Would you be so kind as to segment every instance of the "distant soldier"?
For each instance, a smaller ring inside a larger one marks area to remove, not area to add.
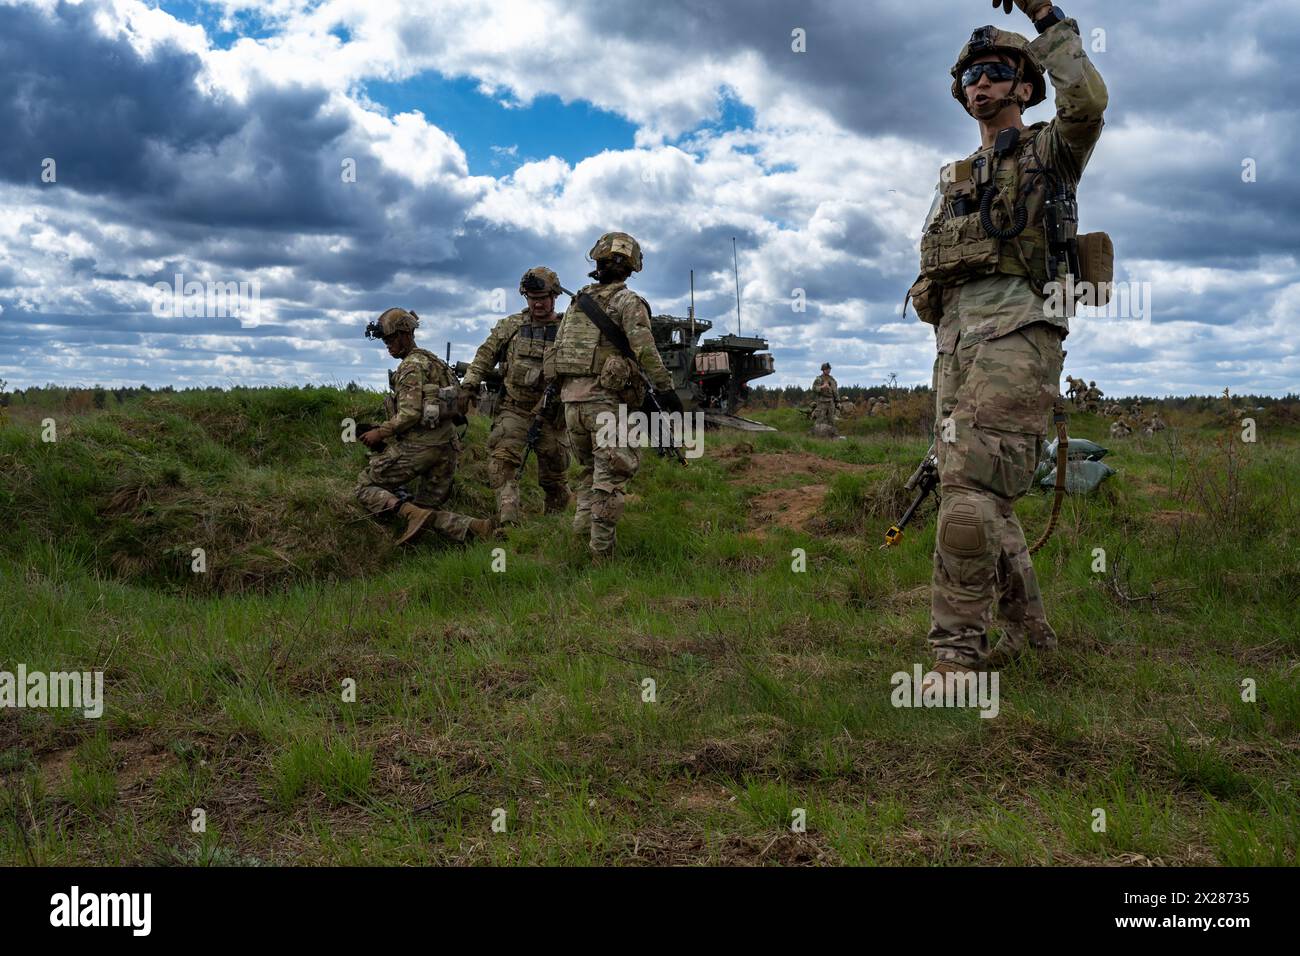
[[[1120,418],[1110,426],[1109,434],[1112,439],[1117,438],[1129,437],[1132,433],[1132,429],[1124,419]]]
[[[624,509],[625,488],[640,467],[639,447],[618,441],[602,423],[617,417],[620,404],[630,413],[639,411],[646,393],[642,372],[651,382],[660,405],[668,412],[683,411],[672,380],[654,343],[649,303],[626,286],[626,280],[643,266],[639,243],[628,233],[613,232],[602,235],[587,255],[597,266],[589,275],[597,281],[584,287],[574,296],[560,322],[553,346],[544,359],[544,377],[559,381],[570,445],[581,466],[574,523],[575,533],[589,536],[589,549],[598,559],[612,555],[616,544],[616,527]],[[623,330],[633,355],[626,358],[577,302],[586,293],[614,328]]]
[[[366,338],[381,338],[392,357],[402,360],[395,372],[388,373],[391,393],[384,402],[389,419],[359,436],[362,443],[375,452],[360,475],[355,494],[362,506],[373,515],[396,513],[408,521],[397,542],[401,545],[413,539],[429,521],[439,533],[461,543],[470,536],[485,537],[493,532],[492,522],[439,509],[449,496],[461,449],[453,421],[457,406],[455,377],[450,368],[433,354],[416,346],[414,332],[419,323],[418,315],[403,309],[392,307],[366,328]],[[418,488],[413,494],[405,486],[416,481]]]
[[[822,363],[821,374],[813,381],[813,406],[811,418],[814,433],[820,437],[834,437],[837,433],[835,427],[835,415],[838,403],[838,386],[836,381],[831,375],[831,363]]]
[[[1097,414],[1100,409],[1100,400],[1104,396],[1104,392],[1097,387],[1095,381],[1090,381],[1088,388],[1085,394],[1085,412],[1092,414]]]
[[[1153,432],[1158,432],[1166,429],[1167,427],[1166,423],[1162,420],[1157,411],[1153,411],[1151,416],[1150,425]]]
[[[1131,411],[1131,417],[1135,422],[1144,420],[1142,401],[1136,400],[1133,405]]]
[[[519,292],[527,298],[527,308],[499,321],[477,351],[461,385],[463,408],[476,393],[485,376],[496,366],[501,364],[506,396],[497,409],[487,443],[489,483],[495,492],[498,523],[515,525],[520,519],[520,492],[517,476],[524,457],[527,437],[546,387],[542,364],[546,347],[554,341],[561,320],[553,308],[561,287],[557,274],[548,268],[540,266],[528,270],[520,280]],[[569,464],[569,450],[559,398],[549,404],[534,453],[537,461],[538,482],[545,494],[544,513],[563,512],[571,496],[564,478]]]
[[[1068,386],[1066,397],[1077,406],[1081,402],[1083,393],[1086,389],[1085,382],[1067,374],[1066,379]]]

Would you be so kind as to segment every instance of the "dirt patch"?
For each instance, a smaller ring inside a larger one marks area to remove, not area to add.
[[[778,480],[789,477],[808,477],[824,481],[835,474],[865,470],[868,466],[852,464],[801,452],[770,454],[763,453],[731,457],[727,467],[735,481],[751,481],[757,478],[768,480]]]
[[[162,746],[146,740],[136,738],[111,742],[111,748],[119,789],[126,790],[151,781],[179,762],[174,754]],[[41,755],[39,759],[39,772],[44,793],[57,793],[68,783],[77,747],[69,747]]]
[[[818,515],[828,491],[828,486],[824,484],[813,484],[795,488],[775,489],[756,496],[750,501],[750,516],[758,524],[773,524],[793,530],[806,530],[809,523]]]

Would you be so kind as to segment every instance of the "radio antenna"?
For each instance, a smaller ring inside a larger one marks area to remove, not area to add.
[[[694,295],[693,268],[690,271],[690,304],[688,312],[690,320],[692,343],[694,342],[695,336],[695,316]]]
[[[738,260],[736,250],[736,240],[733,236],[733,268],[735,276],[735,280],[737,311],[737,335],[741,335],[741,311],[740,294],[738,280]]]

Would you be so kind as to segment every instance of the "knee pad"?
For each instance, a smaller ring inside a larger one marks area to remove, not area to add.
[[[974,558],[989,553],[994,531],[992,509],[979,499],[965,496],[955,499],[949,498],[944,501],[938,520],[937,546],[940,551],[958,558]]]

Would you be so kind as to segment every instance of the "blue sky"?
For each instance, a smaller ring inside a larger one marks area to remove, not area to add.
[[[470,174],[498,176],[510,173],[524,163],[557,156],[572,164],[607,149],[628,149],[633,147],[636,127],[622,117],[580,101],[564,104],[557,95],[539,96],[526,106],[483,93],[478,82],[468,78],[449,78],[431,71],[398,82],[372,80],[363,85],[364,94],[391,113],[420,111],[430,123],[455,132],[457,142],[466,153]]]
[[[647,265],[633,283],[658,312],[685,314],[688,270],[695,269],[698,314],[723,326],[735,321],[730,239],[737,238],[746,329],[767,334],[777,361],[771,384],[808,383],[828,357],[841,383],[928,382],[934,334],[898,307],[917,270],[917,242],[941,164],[971,152],[978,134],[948,93],[948,66],[972,28],[988,21],[1032,35],[1028,22],[972,0],[965,18],[952,0],[663,3],[633,8],[576,0],[442,0],[435,4],[377,4],[370,0],[189,0],[185,2],[0,0],[0,119],[7,131],[0,158],[0,378],[14,384],[171,384],[381,381],[389,359],[359,334],[367,321],[394,304],[418,310],[427,340],[467,358],[499,318],[520,306],[514,289],[524,268],[547,263],[571,289],[585,282],[587,248],[602,231],[625,229],[641,239]],[[1300,182],[1288,173],[1300,148],[1300,115],[1287,78],[1300,46],[1293,0],[1224,5],[1216,0],[1080,1],[1074,13],[1111,95],[1105,128],[1079,191],[1084,226],[1114,236],[1118,278],[1151,290],[1148,315],[1131,318],[1078,317],[1067,340],[1067,372],[1098,380],[1110,395],[1299,391]],[[156,285],[179,274],[198,283],[255,283],[258,312],[241,316],[159,314]],[[1050,120],[1050,100],[1025,119]],[[792,49],[792,31],[805,33],[805,52]]]

